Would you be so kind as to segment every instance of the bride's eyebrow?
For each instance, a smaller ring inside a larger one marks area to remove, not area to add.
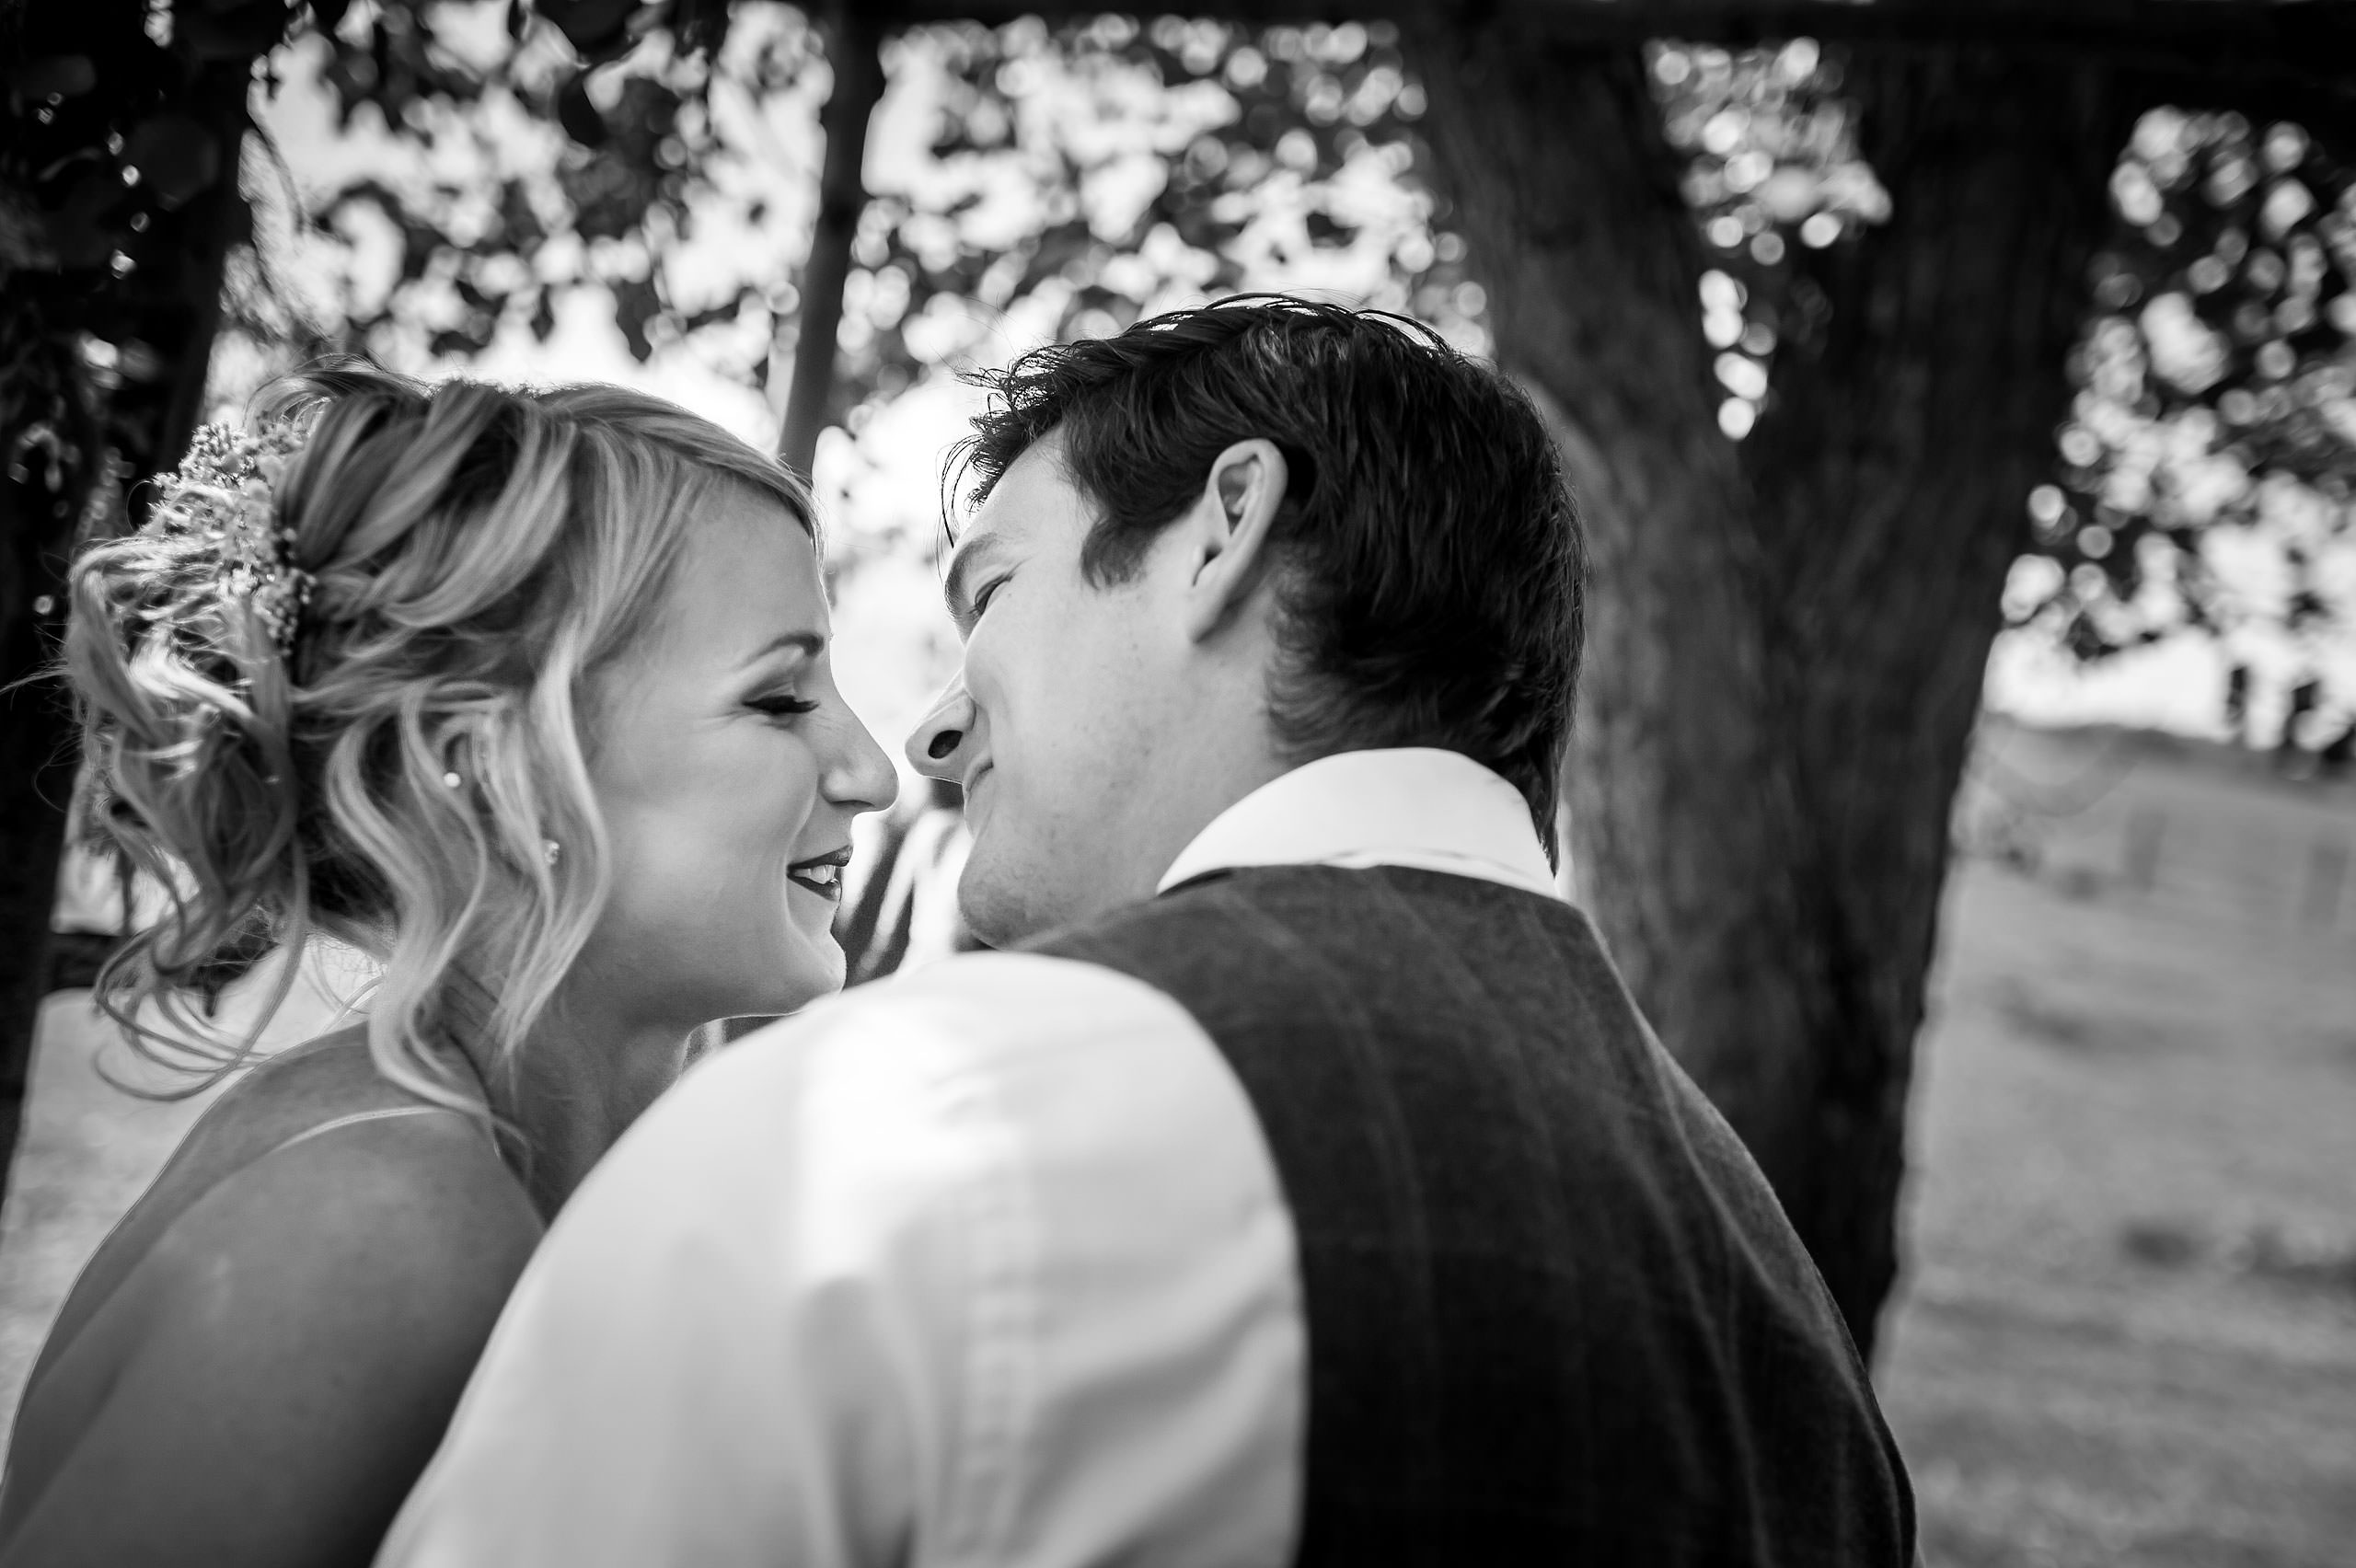
[[[822,634],[805,629],[783,633],[774,638],[742,661],[738,668],[742,670],[749,668],[773,654],[786,649],[797,649],[807,658],[815,659],[825,651],[827,639]]]

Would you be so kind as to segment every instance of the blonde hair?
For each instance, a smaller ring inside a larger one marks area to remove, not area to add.
[[[245,1063],[315,935],[350,943],[382,966],[367,1020],[369,1050],[385,1077],[429,1101],[491,1115],[448,1044],[463,1026],[505,1074],[590,935],[608,892],[609,860],[583,745],[583,681],[648,625],[687,534],[732,487],[774,501],[816,538],[808,491],[783,466],[697,416],[637,392],[593,385],[529,392],[458,379],[426,386],[370,367],[342,364],[287,377],[257,398],[257,419],[291,425],[302,443],[271,492],[290,565],[312,578],[308,603],[285,651],[198,534],[155,528],[93,546],[75,563],[65,666],[80,699],[94,828],[171,893],[162,917],[133,937],[99,977],[98,1002],[144,1056],[198,1073],[191,1093]],[[186,1001],[211,965],[260,938],[286,951],[276,990],[243,1038],[225,1041],[198,1024]]]

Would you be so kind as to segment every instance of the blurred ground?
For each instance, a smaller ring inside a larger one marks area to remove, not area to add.
[[[121,1080],[150,1088],[172,1087],[177,1080],[132,1056],[92,1006],[87,990],[51,996],[43,1010],[21,1144],[0,1216],[0,1426],[11,1428],[22,1387],[54,1315],[84,1263],[214,1095],[168,1101],[134,1098],[99,1077],[101,1062]],[[325,1032],[341,1010],[307,974],[263,1036],[264,1046],[294,1043]],[[248,1027],[254,997],[233,992],[225,998],[216,1021],[228,1030]]]
[[[2147,735],[2042,734],[1990,722],[1958,819],[1969,855],[1957,865],[1915,1098],[1909,1276],[1888,1327],[1879,1380],[1923,1503],[1926,1557],[1945,1568],[1986,1564],[2341,1568],[2356,1560],[2356,791],[2279,780],[2250,756]]]
[[[2356,1557],[2356,788],[2284,781],[2250,756],[2149,735],[2037,732],[1991,720],[1958,816],[1961,841],[1916,1097],[1908,1274],[1887,1326],[1880,1381],[1923,1505],[1925,1555],[1939,1567],[2341,1568]],[[92,1076],[93,1020],[79,993],[52,1000],[25,1144],[0,1235],[0,1412],[6,1411],[73,1272],[194,1113],[125,1101]],[[329,1010],[313,994],[272,1034],[299,1039]]]

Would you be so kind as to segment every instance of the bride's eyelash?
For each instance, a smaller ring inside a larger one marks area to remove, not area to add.
[[[973,613],[977,617],[987,609],[993,597],[1011,579],[1011,574],[991,580],[983,585],[975,595]]]
[[[768,717],[779,718],[797,716],[814,711],[819,707],[818,703],[784,695],[778,695],[748,699],[746,706]]]

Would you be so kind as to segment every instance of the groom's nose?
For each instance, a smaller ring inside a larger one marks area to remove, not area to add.
[[[979,716],[960,675],[953,678],[924,719],[913,730],[905,749],[911,765],[923,776],[962,785],[970,755],[968,744]]]

